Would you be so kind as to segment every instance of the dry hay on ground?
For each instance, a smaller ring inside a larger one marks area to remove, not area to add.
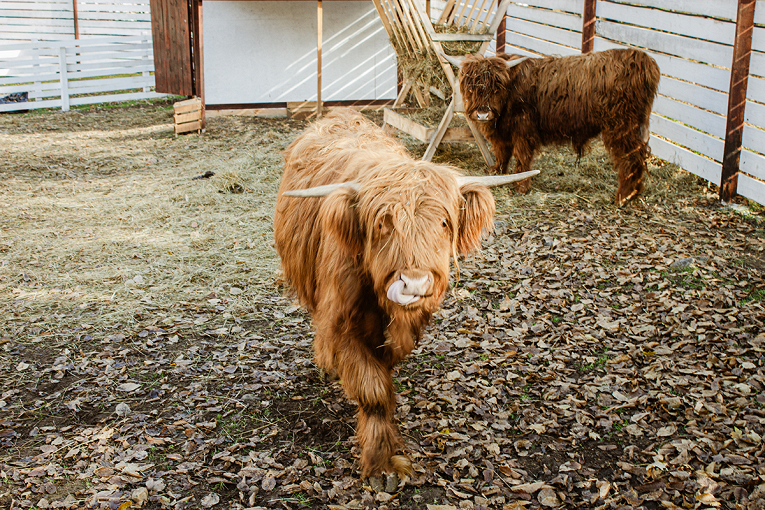
[[[762,212],[745,215],[723,208],[695,177],[652,159],[649,185],[642,199],[620,210],[611,204],[617,178],[599,144],[578,164],[569,150],[546,149],[534,164],[543,171],[525,197],[497,189],[497,232],[486,240],[484,252],[462,263],[462,273],[415,353],[398,369],[399,417],[417,471],[408,485],[395,494],[372,493],[359,482],[354,453],[353,407],[337,384],[321,381],[312,364],[310,319],[274,284],[277,259],[271,245],[271,221],[283,149],[306,124],[285,120],[221,117],[210,119],[207,134],[173,137],[169,103],[122,108],[0,116],[4,155],[0,162],[0,307],[6,311],[0,326],[0,506],[115,508],[144,502],[144,508],[412,508],[434,503],[464,508],[677,508],[703,504],[725,508],[762,508],[765,362]],[[485,167],[475,146],[443,145],[435,158],[479,174]],[[412,150],[422,152],[424,145],[407,140]],[[191,180],[211,170],[214,178]]]
[[[12,131],[6,139],[1,202],[7,213],[1,221],[9,233],[2,248],[19,272],[8,276],[5,285],[25,282],[25,290],[3,293],[0,304],[6,309],[24,310],[25,315],[39,317],[38,326],[42,328],[76,303],[88,324],[102,328],[158,309],[171,310],[178,301],[194,300],[211,293],[230,295],[234,273],[238,287],[271,281],[276,261],[271,244],[271,218],[281,165],[281,151],[294,135],[293,123],[260,121],[256,133],[245,128],[253,119],[227,118],[207,134],[173,137],[170,107],[147,107],[101,112],[95,111],[4,117],[4,128]],[[191,180],[207,171],[216,173],[211,179]],[[242,310],[252,309],[245,296],[241,297]]]

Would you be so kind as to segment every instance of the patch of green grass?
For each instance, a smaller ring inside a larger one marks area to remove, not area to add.
[[[698,274],[694,274],[698,269],[696,266],[692,265],[685,268],[680,268],[660,271],[661,276],[666,279],[670,280],[676,286],[688,289],[697,290],[701,290],[706,288],[706,281]],[[715,278],[725,280],[716,275],[712,275]]]
[[[311,501],[308,495],[302,492],[299,492],[295,494],[296,503],[300,506],[302,507],[306,507],[311,505]]]
[[[612,357],[604,350],[599,354],[597,359],[593,362],[581,365],[580,371],[584,372],[588,372],[599,369],[603,369],[607,366],[608,360]]]
[[[760,289],[752,290],[747,289],[749,294],[739,302],[742,304],[753,302],[760,302],[765,301],[765,287]]]
[[[225,436],[230,440],[237,439],[242,432],[248,428],[249,424],[247,419],[240,415],[234,416],[232,415],[226,418],[222,418],[220,414],[217,414],[216,419],[220,433]]]
[[[625,426],[629,425],[629,420],[625,419],[623,421],[615,422],[613,425],[614,430],[618,432],[622,430]]]

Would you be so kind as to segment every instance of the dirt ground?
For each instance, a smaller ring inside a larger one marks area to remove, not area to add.
[[[765,310],[765,217],[757,204],[721,207],[714,188],[669,164],[652,158],[647,192],[622,210],[612,205],[617,177],[599,143],[579,163],[570,149],[547,149],[534,163],[540,171],[528,196],[496,189],[496,228],[479,255],[460,262],[461,273],[421,343],[397,370],[398,418],[415,471],[411,479],[389,492],[374,491],[359,479],[354,433],[355,405],[344,397],[339,383],[322,381],[312,362],[310,318],[279,287],[278,260],[272,244],[272,216],[281,169],[281,152],[307,124],[303,121],[241,117],[210,117],[206,133],[174,137],[170,102],[0,116],[0,445],[0,508],[288,508],[512,509],[527,508],[698,508],[765,509]],[[464,143],[439,150],[435,159],[478,175],[485,168],[476,147]],[[404,139],[415,155],[424,152],[423,145]]]

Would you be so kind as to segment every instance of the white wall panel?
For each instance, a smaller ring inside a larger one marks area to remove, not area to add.
[[[207,104],[275,103],[279,102],[317,100],[316,3],[300,1],[291,2],[275,1],[251,2],[241,1],[204,2],[205,87]],[[396,96],[396,57],[372,2],[349,1],[345,2],[325,2],[323,6],[322,99],[326,101],[392,99]]]

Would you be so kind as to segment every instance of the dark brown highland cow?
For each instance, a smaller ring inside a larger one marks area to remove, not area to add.
[[[535,151],[543,145],[570,143],[580,156],[590,140],[600,134],[619,176],[619,185],[615,200],[619,206],[638,195],[643,189],[648,155],[649,118],[660,77],[659,67],[653,59],[642,51],[631,49],[613,49],[606,51],[573,56],[527,59],[517,55],[500,55],[496,57],[468,56],[460,63],[459,81],[466,113],[492,143],[497,162],[490,172],[506,174],[511,156],[517,157],[516,172],[529,171]],[[530,186],[530,179],[517,184],[518,191],[526,193]]]
[[[494,177],[461,177],[454,168],[412,159],[399,142],[353,110],[341,109],[312,125],[286,149],[284,171],[278,195],[274,223],[275,240],[285,279],[312,316],[315,329],[314,352],[317,366],[340,377],[347,396],[359,402],[357,436],[361,449],[361,472],[363,477],[410,473],[410,461],[402,453],[403,443],[394,418],[396,398],[392,377],[392,367],[412,351],[434,312],[439,308],[449,284],[450,259],[480,248],[481,231],[493,229],[494,199],[487,185],[497,185],[529,177],[525,175]]]

